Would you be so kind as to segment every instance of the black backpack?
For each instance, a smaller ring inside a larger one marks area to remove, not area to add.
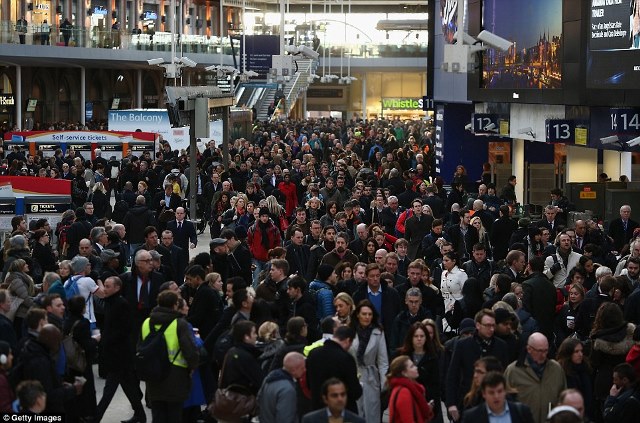
[[[215,361],[219,366],[223,365],[225,355],[233,345],[233,340],[231,330],[226,330],[221,334],[215,342],[213,350],[213,357]]]
[[[137,348],[135,360],[136,373],[140,379],[149,382],[156,383],[165,380],[168,376],[172,365],[180,352],[180,347],[170,362],[167,347],[164,335],[165,330],[173,321],[163,324],[160,328],[156,330],[154,325],[149,321],[149,325],[150,331],[147,337],[140,342]]]
[[[118,223],[122,223],[127,212],[129,208],[129,204],[124,200],[120,200],[115,203],[115,204],[113,208],[112,217],[111,215],[112,220]]]

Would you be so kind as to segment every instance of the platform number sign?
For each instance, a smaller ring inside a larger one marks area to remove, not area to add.
[[[545,121],[546,131],[546,141],[553,143],[569,143],[573,141],[575,137],[575,123],[573,120],[559,119],[548,119]]]
[[[474,113],[472,117],[473,132],[477,134],[488,133],[499,133],[499,118],[497,114]]]
[[[624,108],[612,108],[610,111],[611,131],[616,134],[631,134],[636,135],[640,134],[640,109]]]

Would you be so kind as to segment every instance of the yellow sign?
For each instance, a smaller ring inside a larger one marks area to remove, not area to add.
[[[576,127],[575,130],[575,144],[578,145],[586,146],[587,144],[587,138],[588,132],[587,128]]]
[[[500,135],[505,136],[509,136],[509,121],[505,120],[500,120],[499,124],[500,128]]]
[[[596,191],[581,191],[579,195],[579,198],[582,199],[592,200],[596,199],[597,196]]]

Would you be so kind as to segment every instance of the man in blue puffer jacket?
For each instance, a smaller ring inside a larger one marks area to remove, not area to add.
[[[337,282],[337,276],[333,267],[327,264],[321,264],[318,269],[316,279],[309,284],[309,292],[312,298],[315,298],[317,311],[317,316],[319,320],[335,314],[335,310],[333,302],[334,296],[332,289]]]

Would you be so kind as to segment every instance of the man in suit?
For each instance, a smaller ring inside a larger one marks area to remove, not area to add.
[[[636,221],[630,219],[631,213],[631,207],[628,205],[623,205],[620,209],[620,217],[611,221],[608,234],[613,240],[616,251],[621,251],[625,245],[629,242],[633,235],[634,230],[640,226]]]
[[[516,423],[534,423],[532,413],[529,407],[518,402],[506,401],[506,381],[504,376],[498,372],[489,372],[483,378],[481,384],[481,392],[484,399],[483,403],[466,411],[463,416],[462,423],[488,423],[491,421],[496,421]]]
[[[303,277],[307,274],[307,270],[310,259],[310,247],[303,244],[304,236],[303,231],[295,224],[291,233],[291,242],[286,249],[286,259],[290,265],[290,274],[297,274]]]
[[[176,216],[176,220],[167,223],[167,229],[171,231],[173,234],[175,244],[183,250],[182,253],[186,263],[189,261],[189,250],[195,248],[197,244],[197,235],[195,225],[191,222],[185,219],[186,214],[184,207],[178,207],[175,212]]]
[[[325,381],[322,386],[322,399],[326,406],[319,410],[308,413],[302,418],[302,423],[328,423],[332,418],[335,421],[341,421],[357,423],[365,423],[365,420],[354,413],[346,409],[347,402],[348,398],[346,386],[341,380],[333,377]]]
[[[357,368],[355,360],[348,352],[356,335],[353,328],[346,326],[340,326],[335,330],[332,338],[326,340],[322,346],[312,350],[307,359],[307,380],[311,392],[312,408],[326,410],[321,402],[324,391],[322,388],[324,383],[332,378],[336,378],[342,381],[346,387],[347,396],[346,403],[347,409],[357,413],[357,399],[362,396],[362,388],[357,375]]]
[[[493,260],[497,262],[506,258],[510,246],[509,243],[511,235],[517,228],[517,224],[510,216],[510,208],[506,205],[502,205],[499,209],[500,216],[493,224],[490,233],[490,242],[494,249],[493,254]]]
[[[430,185],[426,189],[426,196],[422,200],[424,205],[428,205],[432,208],[433,217],[436,219],[441,219],[444,213],[444,201],[440,197],[436,195],[437,191],[435,186]]]
[[[419,198],[412,201],[413,212],[413,216],[408,219],[405,224],[405,234],[404,238],[409,242],[409,246],[407,256],[412,260],[421,255],[421,242],[426,235],[430,232],[434,219],[433,217],[422,213],[422,202]]]
[[[538,227],[546,227],[550,232],[553,239],[565,225],[565,223],[558,215],[558,211],[556,206],[551,205],[547,205],[544,210],[545,217],[539,221],[536,225]]]
[[[139,335],[141,326],[145,319],[148,318],[151,311],[157,304],[157,298],[160,286],[164,281],[164,277],[159,273],[153,271],[153,260],[151,254],[146,250],[140,250],[135,254],[134,263],[131,271],[121,274],[120,277],[123,283],[123,296],[129,303],[133,311],[134,327],[131,333],[131,341],[135,347]]]
[[[181,248],[174,244],[173,232],[166,230],[162,232],[161,244],[169,251],[170,262],[170,266],[173,272],[174,281],[180,285],[184,280],[184,270],[187,265],[183,251]]]
[[[164,183],[164,191],[158,193],[154,196],[153,201],[152,207],[156,214],[156,218],[159,218],[162,212],[166,210],[175,210],[179,207],[181,203],[181,199],[179,195],[173,192],[173,188],[171,183]]]

